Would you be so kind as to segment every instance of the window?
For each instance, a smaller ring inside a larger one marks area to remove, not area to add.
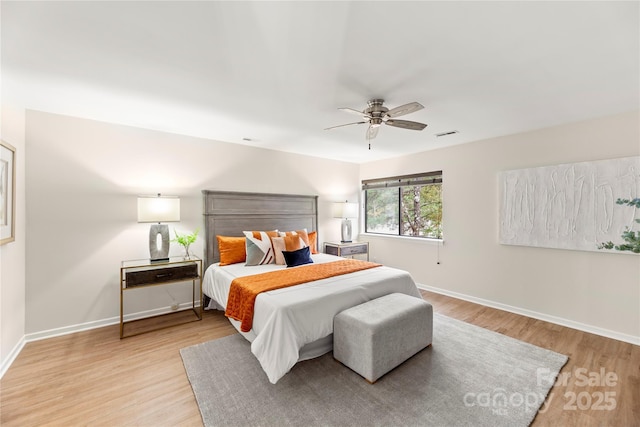
[[[370,233],[442,239],[442,171],[370,180],[363,180],[362,185],[365,198],[365,232]]]

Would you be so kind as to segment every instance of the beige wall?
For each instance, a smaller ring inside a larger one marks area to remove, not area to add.
[[[121,260],[148,258],[148,224],[137,224],[137,195],[160,193],[181,196],[181,222],[170,224],[170,231],[189,232],[197,228],[203,230],[201,189],[319,195],[319,241],[339,239],[340,221],[331,217],[331,202],[357,198],[359,166],[355,164],[326,160],[233,144],[224,143],[27,110],[27,220],[28,224],[26,273],[26,333],[36,336],[61,332],[81,325],[96,326],[119,316],[119,269]],[[190,297],[190,288],[187,284],[165,287],[150,288],[128,292],[129,312],[138,312],[158,307],[170,307],[173,298],[185,303]],[[202,257],[204,233],[192,248]],[[171,254],[181,255],[181,248],[173,243]]]
[[[24,110],[7,101],[3,93],[1,120],[1,135],[2,139],[16,148],[16,184],[15,241],[0,246],[0,376],[8,367],[10,363],[17,355],[24,343],[25,319],[25,250],[26,246],[25,237],[26,232],[25,227],[25,125]]]
[[[594,252],[574,251],[500,245],[498,241],[499,206],[498,197],[498,172],[506,170],[640,155],[640,122],[638,112],[634,112],[516,135],[506,136],[384,161],[365,164],[361,166],[361,179],[443,170],[443,210],[444,242],[442,246],[421,241],[365,236],[360,238],[370,240],[373,259],[411,272],[417,282],[451,294],[487,303],[627,340],[640,344],[640,256]]]
[[[409,270],[418,282],[445,292],[634,342],[640,342],[640,258],[636,256],[498,245],[497,173],[503,170],[640,155],[639,117],[637,112],[417,154],[412,156],[361,165],[331,161],[33,111],[7,106],[3,93],[2,137],[18,148],[17,209],[16,242],[0,247],[0,356],[5,369],[26,337],[36,338],[114,322],[118,315],[118,277],[120,260],[147,257],[148,224],[136,224],[136,195],[159,192],[181,196],[182,222],[170,226],[186,232],[201,226],[201,189],[319,194],[319,228],[321,241],[339,239],[340,220],[331,218],[331,202],[358,197],[360,179],[442,169],[444,173],[444,210],[445,242],[443,247],[422,241],[362,236],[371,242],[372,259]],[[170,305],[170,297],[164,292],[133,296],[132,312]],[[177,299],[185,298],[186,290],[169,288]],[[202,240],[195,245],[196,253],[202,254]]]

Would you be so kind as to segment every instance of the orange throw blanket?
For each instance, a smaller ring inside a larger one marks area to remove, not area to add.
[[[255,299],[259,293],[332,277],[381,266],[381,264],[351,259],[319,264],[313,264],[270,272],[236,278],[231,283],[225,315],[231,318],[241,322],[241,332],[247,332],[251,330],[253,320]]]

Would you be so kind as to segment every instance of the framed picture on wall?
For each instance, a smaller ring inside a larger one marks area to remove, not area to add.
[[[15,161],[16,151],[14,147],[4,141],[0,141],[0,245],[15,241]]]

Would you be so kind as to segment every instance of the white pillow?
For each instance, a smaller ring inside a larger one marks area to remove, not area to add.
[[[275,262],[275,256],[272,244],[271,237],[277,237],[277,229],[276,231],[268,232],[261,231],[257,232],[251,231],[242,231],[246,238],[246,265],[249,266],[269,264]]]

